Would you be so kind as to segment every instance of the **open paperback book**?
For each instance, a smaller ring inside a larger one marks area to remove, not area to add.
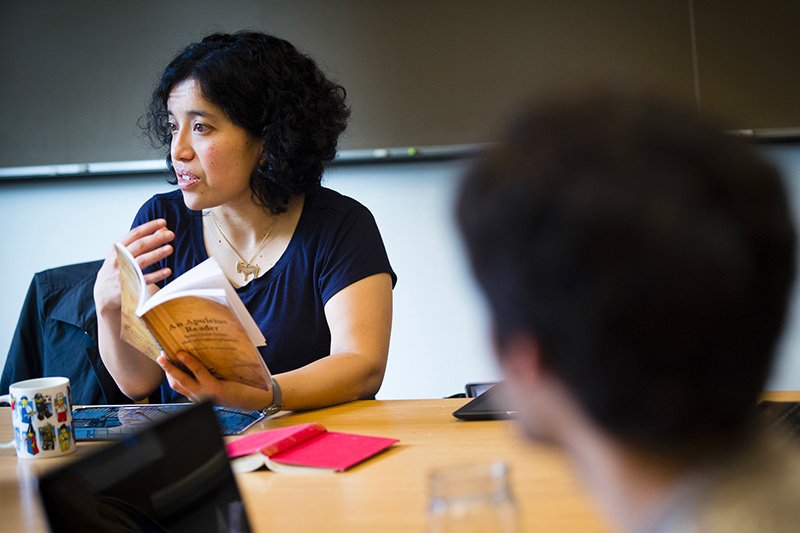
[[[123,244],[115,243],[121,280],[122,316],[121,338],[154,360],[163,350],[176,366],[188,371],[174,356],[179,351],[186,351],[202,362],[215,377],[222,380],[235,381],[267,391],[272,387],[272,377],[257,348],[266,344],[262,333],[214,258],[210,258],[191,269],[151,295],[138,263]]]
[[[393,445],[398,439],[378,437],[328,431],[324,426],[318,423],[308,423],[254,433],[229,442],[226,446],[234,472],[249,472],[264,466],[275,472],[306,473],[329,472],[341,472],[371,457]]]

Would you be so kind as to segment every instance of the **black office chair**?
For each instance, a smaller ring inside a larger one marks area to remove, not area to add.
[[[81,405],[131,403],[130,399],[122,393],[105,367],[99,355],[97,336],[97,324],[93,296],[93,288],[97,273],[103,262],[97,261],[63,266],[43,271],[34,275],[25,300],[0,381],[0,394],[8,391],[9,385],[18,381],[40,377],[63,376],[70,378],[73,404]]]

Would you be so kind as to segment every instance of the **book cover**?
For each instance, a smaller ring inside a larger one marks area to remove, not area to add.
[[[235,472],[248,472],[264,466],[273,471],[297,473],[314,472],[341,472],[383,451],[396,443],[398,439],[387,438],[329,431],[320,423],[309,423],[270,430],[266,430],[243,437],[227,444],[226,448]]]
[[[272,378],[257,348],[266,344],[263,336],[239,297],[214,259],[210,258],[177,278],[151,295],[145,282],[143,273],[126,247],[117,242],[117,250],[122,296],[122,317],[121,338],[153,359],[163,350],[176,366],[188,371],[174,356],[179,351],[189,352],[203,363],[217,379],[234,381],[267,390],[271,387]]]
[[[145,324],[136,314],[137,307],[147,299],[147,295],[142,292],[148,290],[142,272],[128,250],[122,245],[116,242],[118,268],[120,274],[121,296],[121,338],[130,345],[154,360],[160,355],[161,348]]]

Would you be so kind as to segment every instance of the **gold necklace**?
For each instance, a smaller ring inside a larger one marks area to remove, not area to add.
[[[244,283],[248,283],[248,276],[252,275],[257,278],[260,270],[259,266],[253,263],[257,255],[263,247],[273,228],[278,218],[274,216],[272,222],[259,243],[255,251],[248,262],[244,258],[228,239],[223,232],[216,219],[213,212],[209,212],[216,228],[219,233],[228,245],[240,259],[236,264],[236,273],[242,273],[244,279]]]

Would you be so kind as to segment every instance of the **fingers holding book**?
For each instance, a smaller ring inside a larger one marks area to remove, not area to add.
[[[176,361],[171,360],[163,351],[156,361],[166,374],[169,385],[176,391],[195,403],[207,398],[211,399],[216,405],[245,410],[258,410],[272,402],[272,393],[234,381],[217,379],[197,358],[185,351],[178,351],[175,357]]]

